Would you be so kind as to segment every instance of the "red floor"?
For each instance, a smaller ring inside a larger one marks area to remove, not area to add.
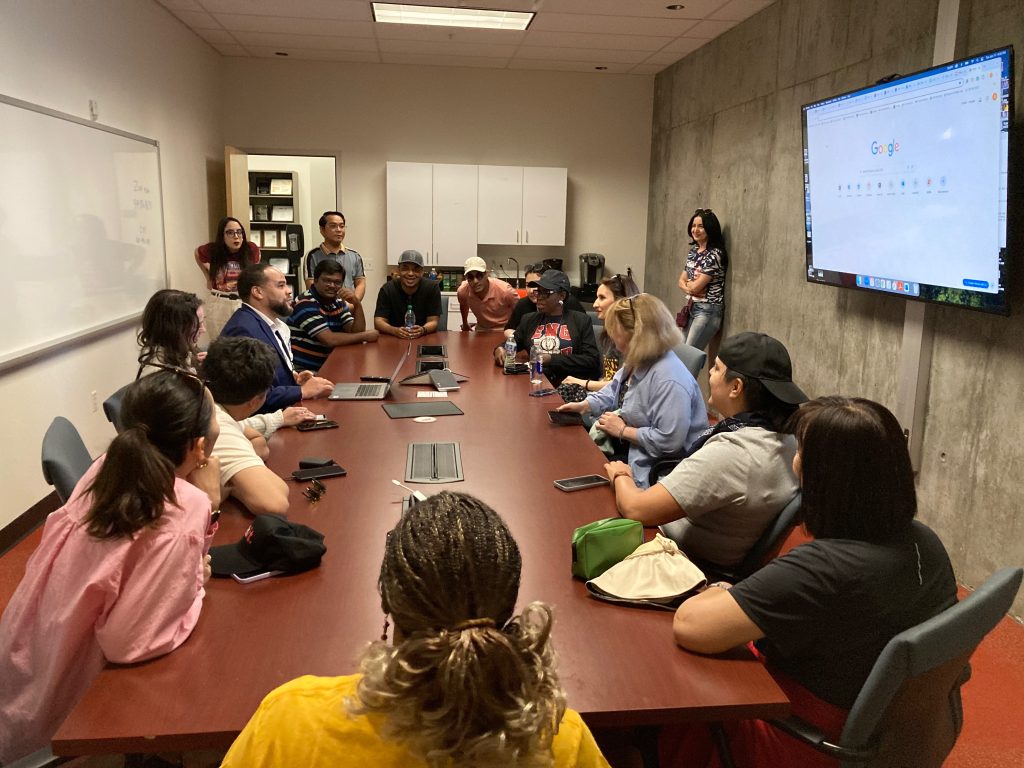
[[[964,728],[956,746],[945,764],[946,768],[1008,768],[1012,766],[1024,766],[1024,627],[1007,617],[982,643],[971,661],[973,673],[962,694],[965,716]],[[26,560],[37,545],[41,534],[41,527],[0,558],[0,606],[6,606],[23,573]]]

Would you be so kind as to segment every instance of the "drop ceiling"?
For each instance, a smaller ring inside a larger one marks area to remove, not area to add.
[[[536,12],[536,17],[525,32],[374,23],[369,0],[157,0],[164,7],[223,56],[277,58],[285,54],[289,59],[436,66],[459,66],[508,69],[654,75],[772,3],[774,0],[687,0],[681,10],[667,10],[672,0],[403,0],[406,4],[455,6]]]

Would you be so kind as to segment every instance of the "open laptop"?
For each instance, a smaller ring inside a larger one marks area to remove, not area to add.
[[[333,400],[380,400],[385,398],[403,366],[411,353],[412,347],[411,342],[399,359],[389,379],[385,382],[347,382],[337,383],[328,399]]]

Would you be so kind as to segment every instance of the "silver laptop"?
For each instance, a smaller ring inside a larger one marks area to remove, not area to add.
[[[337,383],[328,399],[333,400],[381,400],[385,398],[403,366],[411,353],[412,347],[411,342],[405,351],[400,357],[389,379],[385,382],[349,382]]]

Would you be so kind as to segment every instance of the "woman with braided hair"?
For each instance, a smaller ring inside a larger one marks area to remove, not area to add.
[[[367,646],[360,663],[361,674],[331,678],[304,676],[270,692],[228,753],[222,766],[511,766],[608,766],[578,713],[565,709],[565,698],[553,666],[551,639],[552,611],[547,605],[534,602],[515,616],[522,559],[508,527],[492,509],[472,496],[444,491],[409,509],[388,536],[378,584],[386,619],[382,639]],[[385,642],[389,624],[395,625],[392,645]]]

